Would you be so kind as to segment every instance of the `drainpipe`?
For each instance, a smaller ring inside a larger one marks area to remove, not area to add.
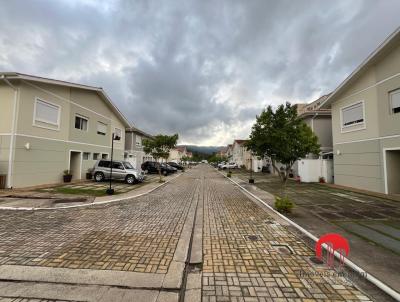
[[[7,187],[11,189],[12,189],[13,183],[12,179],[13,177],[13,167],[15,143],[15,137],[17,122],[17,112],[18,92],[18,88],[17,88],[9,82],[9,81],[4,74],[0,78],[1,79],[9,86],[14,90],[14,103],[13,107],[12,126],[10,140],[9,159],[8,168],[7,183]]]
[[[313,117],[311,119],[311,128],[314,133],[314,120],[318,115],[318,113],[315,113]]]

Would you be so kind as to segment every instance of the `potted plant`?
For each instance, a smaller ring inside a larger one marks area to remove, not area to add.
[[[89,168],[86,173],[86,178],[87,180],[91,180],[93,175],[92,174],[93,169],[91,168]]]
[[[320,178],[319,176],[319,183],[325,183],[325,178],[321,176]]]
[[[72,173],[71,175],[70,170],[64,170],[63,174],[64,172],[63,179],[65,183],[67,183],[71,182],[72,178]]]
[[[227,177],[231,178],[230,177],[232,176],[232,172],[230,171],[227,172]]]

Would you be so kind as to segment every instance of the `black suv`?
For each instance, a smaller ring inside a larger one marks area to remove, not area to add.
[[[168,162],[168,165],[173,167],[179,170],[183,170],[184,167],[174,162]]]
[[[159,173],[159,169],[160,163],[158,162],[151,161],[147,161],[143,163],[142,163],[141,167],[142,171],[145,171],[146,173],[153,174],[151,173],[157,174]],[[173,173],[173,172],[171,169],[164,165],[161,165],[161,172],[163,175],[167,175]]]

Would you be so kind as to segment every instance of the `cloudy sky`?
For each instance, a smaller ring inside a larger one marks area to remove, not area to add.
[[[180,142],[204,145],[224,145],[236,138],[247,138],[256,115],[268,104],[278,104],[284,102],[309,102],[334,89],[382,40],[399,26],[400,0],[394,0],[293,1],[242,0],[144,1],[56,0],[0,0],[0,71],[14,71],[76,82],[103,87],[126,116],[136,126],[152,133],[180,133]]]

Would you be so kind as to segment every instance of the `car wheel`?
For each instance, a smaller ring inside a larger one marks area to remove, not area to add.
[[[165,177],[166,176],[168,175],[168,172],[164,170],[162,173]]]
[[[103,173],[101,172],[96,172],[94,176],[94,180],[97,182],[100,182],[104,180],[105,178]]]
[[[125,179],[126,183],[128,184],[132,184],[136,183],[136,179],[134,175],[127,175]]]
[[[145,171],[144,169],[144,173],[147,174],[150,172],[146,169]]]

